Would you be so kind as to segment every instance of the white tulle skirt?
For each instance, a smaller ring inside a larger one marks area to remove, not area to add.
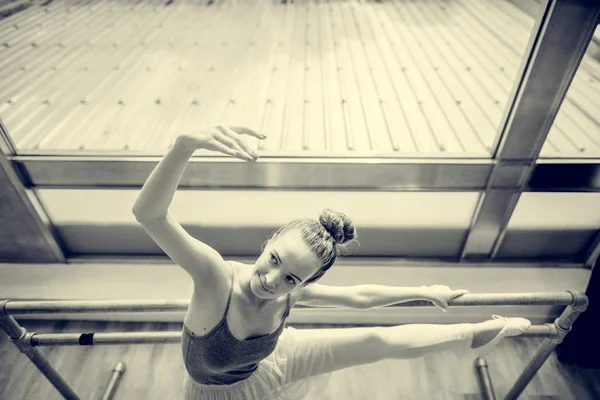
[[[291,327],[285,327],[279,338],[276,348],[268,357],[260,362],[256,371],[248,378],[230,385],[205,385],[197,383],[186,373],[184,379],[183,391],[185,400],[286,400],[313,399],[318,400],[328,385],[332,373],[322,371],[333,371],[333,356],[329,347],[312,339],[303,338],[302,330]]]

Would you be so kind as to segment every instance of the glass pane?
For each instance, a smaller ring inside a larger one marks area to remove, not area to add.
[[[480,194],[476,192],[411,192],[297,191],[229,190],[225,191],[211,190],[180,190],[176,194],[170,207],[170,213],[181,223],[190,224],[238,226],[252,226],[256,225],[279,226],[297,218],[314,218],[326,207],[348,214],[358,226],[374,225],[392,227],[468,228]],[[132,208],[140,190],[122,189],[109,190],[97,189],[36,189],[44,207],[52,222],[59,225],[64,223],[121,224],[137,223],[132,213]]]
[[[570,86],[540,154],[540,158],[600,158],[600,27],[598,27],[579,66],[575,76]]]
[[[540,193],[526,192],[521,194],[519,201],[510,219],[507,229],[576,229],[583,228],[596,229],[600,228],[600,193]]]
[[[499,259],[562,259],[566,261],[579,262],[584,261],[586,257],[600,226],[600,193],[523,193],[521,196],[507,227],[507,231],[498,254]]]
[[[408,1],[391,0],[364,2],[354,0],[275,2],[257,0],[249,3],[222,0],[162,2],[102,1],[85,4],[61,0],[16,9],[0,20],[2,39],[0,70],[0,114],[19,151],[36,149],[59,151],[119,151],[163,154],[178,134],[220,124],[249,127],[270,136],[265,142],[255,143],[263,154],[297,154],[310,155],[344,154],[392,156],[407,154],[458,155],[489,157],[534,24],[534,18],[507,0]]]
[[[374,257],[387,256],[426,257],[455,257],[459,254],[480,196],[477,192],[442,193],[386,192],[263,191],[237,190],[178,191],[170,207],[170,213],[188,232],[224,254],[233,255],[256,255],[265,239],[281,226],[297,218],[317,218],[323,208],[328,207],[347,214],[355,224],[359,236],[360,248],[353,255]],[[135,190],[77,190],[39,189],[38,193],[43,205],[70,254],[163,254],[136,221],[131,210],[139,191]]]

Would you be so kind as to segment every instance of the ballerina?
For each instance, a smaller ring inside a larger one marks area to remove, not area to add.
[[[284,325],[290,311],[296,304],[340,306],[365,309],[414,300],[427,300],[444,310],[449,301],[465,294],[467,290],[453,290],[443,285],[415,288],[397,288],[369,284],[370,291],[357,292],[357,287],[333,287],[316,283],[338,258],[357,244],[357,232],[351,220],[345,214],[325,209],[317,220],[298,219],[282,227],[263,244],[260,257],[251,265],[225,260],[216,250],[189,235],[167,211],[189,159],[198,148],[217,151],[252,163],[259,157],[241,137],[246,135],[263,140],[267,136],[242,127],[217,126],[194,134],[180,135],[146,181],[133,207],[135,218],[170,258],[190,275],[194,284],[194,291],[184,321],[182,335],[182,354],[186,372],[183,382],[184,399],[189,400],[256,400],[316,398],[323,392],[333,371],[388,359],[406,359],[420,357],[432,352],[471,347],[480,355],[487,354],[503,337],[518,336],[532,325],[527,319],[494,316],[490,320],[479,323],[443,324],[412,324],[395,326],[336,329],[296,329]]]

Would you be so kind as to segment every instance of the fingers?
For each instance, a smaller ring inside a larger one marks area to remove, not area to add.
[[[233,147],[242,153],[242,154],[247,156],[247,161],[255,161],[259,157],[257,153],[253,151],[249,145],[239,138],[239,134],[235,131],[230,128],[222,126],[218,126],[217,128],[223,135],[217,135],[215,138]]]
[[[255,137],[259,139],[266,139],[266,135],[252,131],[252,130],[245,127],[231,127],[231,129],[238,133],[245,134]]]
[[[221,126],[217,126],[215,129],[214,139],[235,151],[239,154],[239,158],[249,162],[255,161],[255,159],[259,156],[251,150],[248,146],[236,137],[238,135],[235,133],[231,133],[231,130],[225,127]]]
[[[219,151],[221,152],[243,160],[246,160],[246,156],[241,153],[233,148],[227,145],[215,140],[211,140],[211,145],[214,146],[215,150]]]

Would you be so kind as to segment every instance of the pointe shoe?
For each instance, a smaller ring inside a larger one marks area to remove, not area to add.
[[[518,317],[510,318],[493,315],[492,319],[500,319],[505,321],[505,325],[495,337],[483,345],[474,349],[475,353],[480,357],[487,354],[505,337],[519,336],[531,326],[531,322],[524,318]]]

